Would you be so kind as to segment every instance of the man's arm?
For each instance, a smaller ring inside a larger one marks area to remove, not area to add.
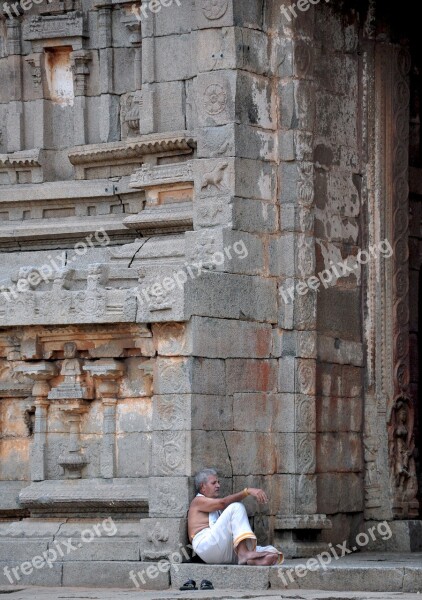
[[[219,510],[223,510],[232,503],[241,501],[250,495],[256,498],[259,503],[267,503],[268,499],[264,491],[258,488],[246,488],[240,492],[221,498],[210,498],[203,496],[197,496],[194,500],[197,509],[202,512],[210,513]]]

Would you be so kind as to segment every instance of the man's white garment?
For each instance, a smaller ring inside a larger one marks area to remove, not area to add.
[[[257,538],[251,529],[245,507],[242,503],[231,503],[223,512],[217,511],[209,514],[209,527],[202,530],[194,536],[192,543],[193,550],[205,562],[209,564],[238,564],[237,555],[235,550],[240,542],[246,540],[247,545],[249,550],[260,552],[273,552],[282,557],[282,554],[273,546],[256,546]]]

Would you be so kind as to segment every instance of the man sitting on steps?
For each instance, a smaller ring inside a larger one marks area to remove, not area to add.
[[[205,562],[211,564],[230,564],[266,566],[283,562],[283,555],[273,546],[260,547],[256,545],[257,539],[250,526],[246,510],[241,500],[250,495],[256,498],[258,502],[263,504],[268,502],[268,498],[263,490],[256,488],[246,488],[242,491],[223,498],[219,497],[220,485],[216,470],[207,468],[201,470],[195,477],[195,485],[197,493],[190,506],[188,516],[188,533],[194,552]]]

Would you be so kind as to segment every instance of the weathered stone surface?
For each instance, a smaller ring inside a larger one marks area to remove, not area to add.
[[[274,295],[275,283],[261,278],[230,274],[204,272],[198,280],[188,282],[185,287],[186,316],[192,316],[197,315],[233,319],[242,318],[266,322],[274,322],[276,318],[276,299]]]
[[[232,432],[216,431],[218,430],[203,431],[197,430],[192,432],[192,474],[198,471],[205,466],[210,466],[218,470],[222,477],[232,477],[234,468],[229,445],[227,442],[227,437]]]
[[[360,432],[362,429],[363,407],[361,398],[348,398],[326,397],[318,397],[316,402],[317,408],[316,412],[317,416],[317,432],[345,432],[347,431]]]
[[[0,484],[0,512],[12,513],[20,510],[19,501],[19,494],[23,487],[25,487],[29,484],[27,482],[11,481],[2,481]]]
[[[277,361],[273,360],[266,360],[228,359],[226,362],[226,388],[228,394],[238,393],[242,392],[275,391],[276,387],[277,365]]]
[[[186,519],[158,518],[160,519],[141,519],[139,525],[140,533],[141,561],[154,560],[156,561],[171,558],[176,560],[176,556],[172,557],[172,553],[178,550],[181,555],[179,561],[186,561],[186,556],[180,552],[180,548],[188,545],[187,530],[187,523]]]
[[[252,590],[264,590],[268,588],[269,567],[263,567],[201,565],[201,577],[212,581],[216,589],[230,589],[235,590],[241,588]],[[188,579],[191,577],[191,565],[173,565],[170,572],[172,589],[177,589]]]
[[[356,473],[318,473],[317,477],[318,499],[318,511],[328,514],[332,514],[342,512],[357,512],[361,510],[363,502],[362,493],[363,482],[361,477]]]
[[[139,589],[167,589],[169,586],[169,574],[158,569],[157,563],[146,562],[114,561],[96,561],[89,564],[91,571],[81,569],[80,563],[76,562],[68,562],[63,565],[63,585],[72,585],[72,582],[78,581],[80,585],[92,587],[94,581],[96,586],[105,587],[131,588],[136,586],[130,578],[130,572],[134,572]],[[142,575],[145,583],[142,582]],[[141,573],[141,577],[137,574]]]
[[[42,568],[35,568],[31,565],[25,565],[24,569],[28,574],[24,575],[21,570],[17,571],[17,577],[10,571],[11,582],[4,572],[4,568],[20,567],[22,560],[20,557],[16,563],[12,563],[4,561],[0,561],[0,585],[5,586],[10,586],[12,582],[15,589],[17,585],[19,590],[23,586],[33,586],[58,587],[62,585],[62,563],[57,562],[52,564],[51,568],[45,566]],[[41,552],[34,547],[34,553],[29,556],[22,562],[28,562],[35,556],[40,556]],[[8,556],[6,552],[5,557]],[[42,564],[40,562],[35,564]]]
[[[189,325],[189,334],[192,340],[192,353],[196,356],[201,356],[211,358],[269,358],[271,339],[271,325],[262,324],[245,321],[193,317]]]
[[[313,431],[315,424],[315,402],[312,396],[303,396],[291,394],[241,393],[235,393],[233,399],[233,426],[234,430],[247,431],[278,432],[287,433]]]
[[[317,448],[317,454],[318,470],[321,472],[334,472],[338,473],[345,472],[361,472],[363,465],[362,445],[359,433],[349,432],[336,432],[334,433],[320,433],[318,437]],[[335,447],[336,451],[332,452]]]
[[[401,591],[403,574],[402,570],[398,568],[382,569],[384,568],[375,568],[368,570],[354,566],[351,568],[334,563],[330,569],[325,571],[320,568],[318,570],[305,572],[303,569],[299,571],[301,578],[297,577],[293,574],[294,582],[290,583],[288,575],[285,575],[284,579],[275,575],[275,569],[271,569],[271,587],[282,589],[287,587],[291,589],[317,589],[336,590],[359,591],[364,589],[369,592],[381,589],[391,592],[396,592]],[[280,575],[287,571],[287,567],[281,566]],[[285,585],[285,580],[288,585]]]
[[[224,431],[233,429],[233,398],[229,396],[201,395],[196,394],[191,396],[191,421],[193,430],[201,430],[205,431],[218,430]]]

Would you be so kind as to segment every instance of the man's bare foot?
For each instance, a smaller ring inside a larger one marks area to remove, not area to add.
[[[238,562],[239,565],[262,566],[270,566],[276,564],[278,560],[278,555],[273,552],[261,552],[249,551],[245,552],[239,553]]]
[[[269,553],[261,558],[253,559],[251,559],[247,561],[247,565],[252,566],[271,566],[275,565],[278,561],[278,555],[274,553]]]

